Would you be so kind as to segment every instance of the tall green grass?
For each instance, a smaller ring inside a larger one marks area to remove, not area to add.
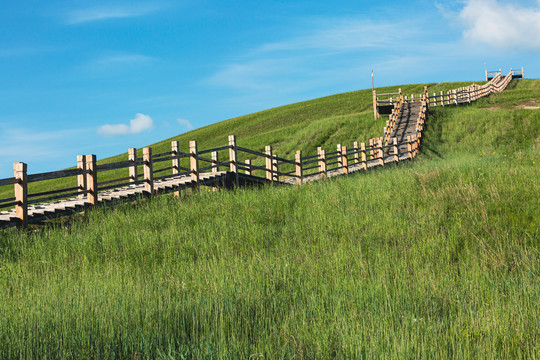
[[[535,81],[519,82],[512,90],[467,106],[431,110],[422,153],[414,162],[297,187],[270,187],[214,192],[205,191],[177,199],[167,196],[92,211],[25,232],[12,229],[0,232],[0,358],[216,358],[303,359],[338,358],[395,358],[538,359],[540,312],[540,212],[538,207],[539,111],[514,108],[521,102],[539,95]],[[512,91],[531,94],[515,96]]]

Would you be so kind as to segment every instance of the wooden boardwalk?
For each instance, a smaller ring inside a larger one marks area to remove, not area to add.
[[[38,223],[55,218],[83,211],[92,205],[85,197],[75,197],[51,202],[32,205],[28,205],[28,223]],[[129,201],[148,196],[144,184],[135,184],[98,193],[98,204],[108,204]],[[196,184],[190,176],[183,176],[173,177],[154,182],[154,188],[155,194],[165,194],[186,189],[193,188]],[[201,173],[199,185],[204,185],[211,186],[215,185],[222,186],[230,186],[230,173],[223,171],[219,172]],[[16,225],[18,220],[15,209],[0,212],[0,228]]]
[[[383,136],[361,143],[355,142],[351,148],[338,144],[335,151],[327,152],[319,147],[316,155],[304,156],[298,150],[293,159],[282,158],[273,153],[271,146],[266,146],[265,153],[237,146],[235,135],[229,136],[229,145],[217,148],[199,151],[195,141],[190,142],[190,151],[186,153],[180,152],[177,140],[171,143],[171,151],[152,155],[152,148],[143,148],[143,158],[138,158],[136,149],[130,149],[128,160],[114,163],[98,164],[95,155],[78,156],[77,168],[47,173],[27,175],[26,170],[27,165],[23,163],[14,163],[14,178],[0,179],[0,186],[14,184],[14,197],[0,199],[0,217],[0,229],[15,226],[23,227],[59,217],[82,212],[92,206],[132,201],[138,198],[183,191],[187,189],[197,190],[201,186],[216,188],[229,188],[268,184],[298,185],[331,177],[364,171],[414,158],[419,151],[429,106],[446,106],[467,103],[496,92],[504,90],[510,81],[520,75],[512,71],[506,76],[501,76],[500,72],[494,75],[488,83],[481,86],[474,85],[431,96],[426,91],[422,97],[403,97],[400,92],[392,106]],[[27,183],[63,178],[76,177],[78,186],[29,194]],[[98,173],[129,168],[129,176],[97,183]],[[154,170],[153,165],[165,161],[170,161],[172,166]],[[182,167],[180,161],[184,158],[189,159],[189,168]],[[248,158],[242,162],[239,157],[242,153]],[[220,157],[227,157],[227,161],[219,161]],[[164,171],[173,171],[168,175],[162,175]],[[220,171],[220,167],[227,167],[227,171]],[[206,161],[206,167],[199,166]],[[258,162],[251,162],[258,157]],[[144,171],[139,174],[141,166]]]

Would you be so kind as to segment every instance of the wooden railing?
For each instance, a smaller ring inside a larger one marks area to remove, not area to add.
[[[511,69],[507,76],[502,77],[500,71],[493,72],[489,72],[492,77],[490,81],[483,85],[472,84],[466,87],[462,87],[444,92],[442,91],[438,94],[435,93],[429,94],[427,87],[424,87],[424,94],[415,97],[415,95],[403,96],[400,88],[398,93],[389,93],[377,94],[373,91],[374,111],[374,118],[380,118],[379,107],[383,106],[394,105],[400,101],[407,103],[414,102],[420,102],[427,98],[428,106],[432,107],[454,105],[469,103],[491,94],[491,93],[503,91],[511,80],[516,77],[523,78],[523,68],[521,69]],[[384,98],[380,98],[388,95],[397,95],[396,97]]]
[[[387,122],[383,132],[383,140],[385,144],[388,144],[392,131],[392,130],[395,126],[398,119],[404,102],[404,98],[402,97],[401,92],[401,90],[398,96],[398,97]]]
[[[512,78],[513,71],[503,78],[498,74],[487,84],[480,86],[474,84],[467,87],[453,90],[444,94],[429,96],[426,89],[421,97],[404,97],[399,92],[395,102],[390,100],[394,107],[382,137],[369,139],[369,142],[354,142],[351,148],[339,143],[335,151],[327,152],[321,147],[317,147],[317,154],[304,156],[299,149],[292,158],[279,157],[269,144],[262,152],[238,146],[234,135],[229,136],[227,145],[199,151],[196,141],[189,141],[189,152],[180,152],[178,141],[172,141],[170,151],[154,154],[151,147],[143,147],[143,157],[137,157],[137,151],[134,147],[128,150],[128,160],[99,164],[95,154],[77,156],[77,167],[72,169],[28,175],[27,164],[20,162],[14,164],[14,177],[4,179],[0,179],[0,186],[13,185],[13,196],[0,199],[0,209],[14,208],[19,225],[26,226],[28,222],[28,207],[33,204],[74,197],[84,199],[87,205],[97,205],[99,192],[126,187],[143,187],[143,194],[149,196],[155,195],[154,181],[190,177],[194,190],[200,186],[200,174],[207,172],[219,173],[224,166],[228,173],[234,176],[234,185],[239,187],[239,174],[261,179],[269,183],[286,181],[301,184],[305,182],[306,178],[327,177],[330,172],[340,171],[346,175],[350,171],[363,170],[416,157],[420,148],[428,107],[470,102],[487,95],[504,90]],[[414,134],[401,143],[395,138],[390,137],[404,103],[421,101],[420,113],[416,121]],[[74,178],[73,185],[58,189],[29,193],[28,183],[45,181],[61,178]],[[98,176],[107,179],[110,175],[103,176],[105,172],[127,168],[126,176],[99,182]],[[154,170],[154,165],[170,161],[170,165]],[[189,167],[181,166],[181,159],[189,159]],[[227,161],[221,161],[219,156],[228,153]],[[179,195],[179,191],[175,191],[175,195]],[[399,150],[406,147],[406,151]]]
[[[405,143],[399,143],[393,138],[387,145],[383,141],[383,137],[370,139],[367,143],[354,142],[350,148],[339,143],[334,151],[328,152],[320,147],[314,155],[303,156],[299,149],[292,158],[278,156],[269,144],[262,152],[238,146],[234,135],[230,135],[228,145],[199,151],[195,140],[189,142],[189,152],[180,152],[177,140],[171,143],[171,151],[153,154],[151,147],[143,148],[143,157],[137,157],[136,148],[129,149],[127,160],[109,163],[99,163],[94,154],[77,156],[77,167],[73,169],[28,175],[26,163],[14,163],[14,177],[0,180],[0,185],[13,185],[14,197],[0,199],[0,208],[15,207],[16,215],[20,226],[26,226],[28,222],[28,207],[33,204],[44,203],[54,200],[77,197],[84,199],[89,206],[98,204],[99,193],[115,189],[133,186],[144,187],[143,195],[153,196],[155,181],[190,176],[193,183],[193,188],[198,188],[201,174],[207,172],[217,172],[224,170],[235,176],[235,186],[238,186],[238,176],[242,174],[263,179],[267,182],[290,182],[301,184],[308,178],[318,177],[325,178],[331,172],[340,170],[347,175],[351,168],[362,170],[400,160],[414,158],[417,153],[420,136],[407,139]],[[77,185],[48,191],[32,193],[28,191],[28,183],[51,180],[71,177]],[[106,181],[98,181],[108,172],[126,168],[126,175]],[[155,170],[153,165],[169,161],[171,165]],[[228,150],[228,161],[220,161],[219,154]],[[180,166],[180,159],[190,159],[189,167]],[[409,150],[405,153],[400,155],[399,148],[405,144]]]
[[[441,91],[440,94],[433,93],[431,96],[427,95],[428,103],[430,107],[440,106],[455,105],[472,102],[496,92],[499,93],[504,90],[512,79],[514,74],[512,69],[507,76],[502,77],[500,73],[497,73],[488,83],[481,85],[473,84],[469,86],[447,91],[446,93]]]

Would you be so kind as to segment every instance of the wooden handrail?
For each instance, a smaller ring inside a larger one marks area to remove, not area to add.
[[[85,173],[80,169],[68,169],[64,170],[54,171],[50,172],[27,175],[27,179],[28,183],[33,182],[48,180],[67,177],[72,176],[81,175]]]

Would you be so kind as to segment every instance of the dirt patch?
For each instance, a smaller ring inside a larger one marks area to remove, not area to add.
[[[511,107],[511,109],[521,109],[532,110],[536,110],[540,109],[540,100],[534,99],[530,99],[525,101],[518,105]],[[491,107],[487,107],[484,109],[493,111],[494,110],[504,109],[504,107],[497,106],[493,106]]]
[[[529,99],[519,104],[521,105],[516,106],[516,108],[521,109],[527,109],[531,110],[540,109],[540,100],[536,99]]]

